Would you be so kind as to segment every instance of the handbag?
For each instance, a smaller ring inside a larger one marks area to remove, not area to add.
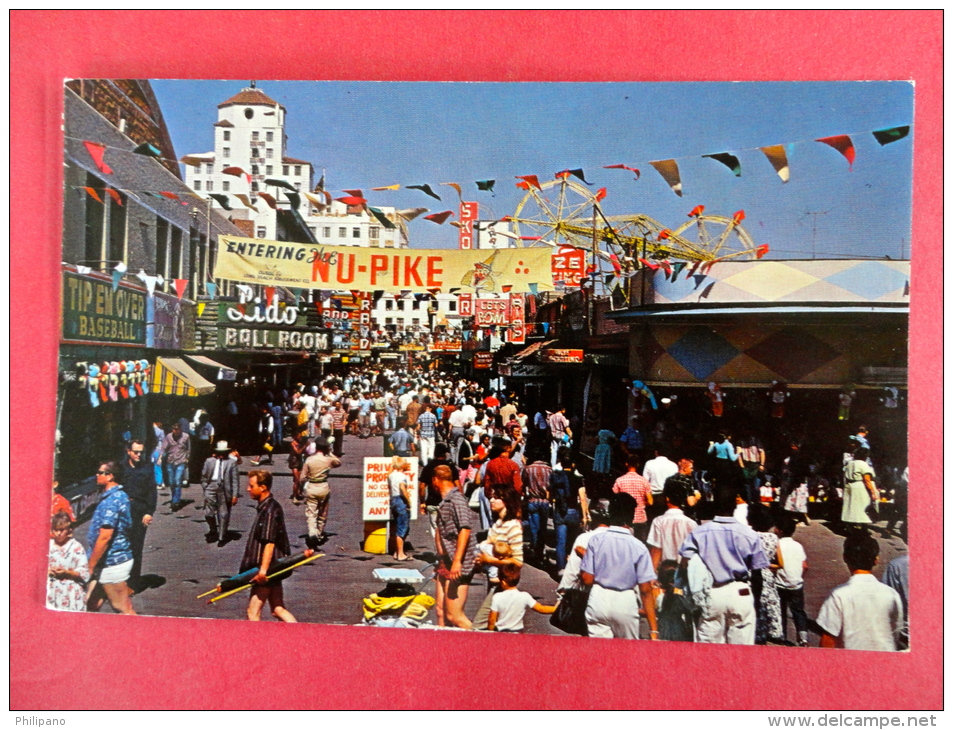
[[[550,621],[551,625],[567,633],[582,636],[588,636],[588,626],[586,620],[585,613],[589,598],[590,588],[570,588],[565,591],[553,614],[551,614]]]

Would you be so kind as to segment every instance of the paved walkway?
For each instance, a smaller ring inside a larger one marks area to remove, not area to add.
[[[379,437],[364,440],[347,435],[342,466],[332,472],[330,513],[327,528],[329,539],[320,549],[325,556],[298,570],[284,583],[286,604],[299,621],[350,625],[362,622],[362,599],[384,586],[371,575],[377,567],[417,568],[430,575],[427,561],[433,560],[433,544],[426,516],[411,521],[410,539],[414,560],[400,563],[388,555],[373,555],[362,551],[361,491],[363,457],[383,454],[383,440]],[[137,612],[149,615],[245,619],[247,592],[212,604],[195,597],[238,571],[247,533],[255,517],[255,504],[245,492],[248,470],[254,468],[246,456],[240,468],[242,495],[232,511],[231,527],[234,539],[223,547],[206,543],[201,488],[193,484],[182,493],[186,506],[175,514],[169,508],[169,490],[160,491],[159,508],[147,535],[142,571],[150,586],[132,599]],[[815,519],[810,526],[799,527],[795,538],[804,544],[808,557],[805,603],[808,615],[814,618],[831,589],[850,578],[841,558],[843,538],[831,532],[823,522]],[[263,467],[274,473],[274,493],[283,506],[293,553],[305,550],[306,523],[303,506],[291,503],[291,477],[285,454],[274,456],[275,465]],[[542,603],[554,603],[556,582],[548,573],[527,564],[523,569],[520,587]],[[890,560],[906,551],[906,546],[897,538],[877,537],[881,545],[881,559],[874,572],[879,579]],[[526,616],[527,633],[563,634],[549,624],[549,617],[529,611]],[[485,581],[479,578],[471,588],[466,611],[472,619],[486,595]],[[84,546],[87,526],[83,523],[75,532]],[[428,581],[422,591],[434,595],[434,582]],[[437,620],[431,608],[430,621]],[[788,634],[793,639],[793,625]]]

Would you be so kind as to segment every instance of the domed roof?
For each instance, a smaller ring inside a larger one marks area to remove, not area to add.
[[[219,104],[218,109],[230,105],[263,105],[271,107],[280,106],[284,109],[283,105],[280,105],[274,100],[258,89],[253,87],[247,87],[229,99]]]

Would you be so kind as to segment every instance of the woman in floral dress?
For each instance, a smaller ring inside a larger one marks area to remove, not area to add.
[[[755,644],[764,644],[770,641],[782,641],[782,632],[780,600],[775,581],[775,572],[778,568],[777,555],[779,537],[773,532],[774,522],[769,511],[760,504],[749,505],[748,523],[757,534],[770,566],[762,569],[762,588],[760,600],[757,607],[756,632]]]
[[[73,538],[70,517],[62,511],[52,517],[48,575],[47,607],[58,610],[73,611],[86,611],[85,586],[90,576],[86,554],[80,543]]]

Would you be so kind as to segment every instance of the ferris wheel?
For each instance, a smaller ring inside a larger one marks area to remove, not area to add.
[[[556,248],[568,246],[589,251],[597,272],[627,273],[639,268],[638,258],[660,260],[675,259],[693,262],[723,260],[752,259],[760,255],[751,237],[740,225],[744,213],[740,211],[732,217],[704,214],[704,206],[697,206],[688,215],[689,221],[670,229],[651,217],[641,214],[606,216],[602,213],[599,194],[564,175],[540,184],[539,188],[528,186],[527,192],[508,219],[513,229],[512,238],[517,246],[550,246]]]

